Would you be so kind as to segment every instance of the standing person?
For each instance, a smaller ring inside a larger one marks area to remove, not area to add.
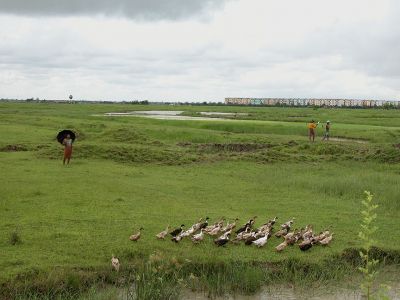
[[[331,124],[330,126],[330,122],[329,119],[326,123],[325,127],[324,125],[325,130],[324,135],[322,139],[322,140],[326,140],[329,141],[329,134],[330,128]]]
[[[67,134],[67,135],[64,139],[62,143],[64,146],[64,153],[63,164],[65,165],[66,160],[68,165],[69,163],[71,158],[72,152],[72,145],[73,141],[70,135],[71,134]]]
[[[316,128],[319,123],[317,125],[313,119],[309,124],[308,122],[307,128],[308,126],[309,140],[313,142],[314,142],[315,138],[315,134]]]

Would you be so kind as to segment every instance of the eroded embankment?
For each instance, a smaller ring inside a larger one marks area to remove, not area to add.
[[[62,299],[76,299],[91,289],[102,289],[115,287],[126,292],[126,299],[175,299],[179,298],[181,291],[189,289],[192,291],[205,292],[211,297],[227,294],[254,294],[263,287],[289,284],[293,286],[310,288],[326,285],[337,285],[350,278],[354,279],[358,273],[357,268],[361,262],[358,249],[346,249],[342,254],[329,257],[319,263],[310,263],[293,258],[274,263],[262,262],[239,262],[235,261],[221,262],[217,261],[203,262],[195,262],[183,259],[170,258],[159,253],[152,254],[148,259],[137,253],[126,253],[120,257],[121,267],[119,272],[114,271],[110,266],[91,268],[56,268],[50,271],[35,269],[2,282],[0,295],[1,299],[54,299],[58,297]],[[400,264],[400,251],[371,248],[370,256],[381,261],[381,268]]]
[[[83,159],[105,159],[123,163],[150,163],[170,165],[178,165],[196,163],[222,161],[252,161],[260,163],[269,163],[286,161],[291,162],[346,161],[374,161],[384,163],[400,163],[400,148],[396,145],[379,145],[363,143],[324,143],[312,144],[305,142],[291,140],[287,142],[267,142],[259,143],[255,142],[243,143],[196,143],[184,141],[173,144],[167,144],[162,141],[129,137],[134,140],[123,143],[119,141],[125,137],[114,136],[115,140],[104,143],[92,143],[84,141],[75,144],[73,154],[74,158]],[[33,145],[24,144],[12,145],[6,145],[0,148],[0,152],[32,151],[38,158],[59,159],[62,155],[62,147],[54,143]]]

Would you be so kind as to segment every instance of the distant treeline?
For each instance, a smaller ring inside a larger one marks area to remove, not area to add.
[[[359,102],[353,102],[356,100],[335,100],[338,101],[349,101],[338,104],[334,104],[320,103],[314,100],[315,101],[304,103],[296,103],[286,100],[279,100],[274,102],[254,101],[248,101],[248,98],[243,98],[237,99],[228,98],[223,102],[209,102],[205,101],[199,102],[191,102],[187,101],[183,102],[158,101],[140,100],[125,101],[95,100],[49,100],[36,98],[20,99],[7,99],[1,98],[0,102],[17,102],[40,103],[53,103],[76,104],[114,104],[137,105],[151,105],[190,106],[227,106],[268,107],[284,107],[299,108],[304,107],[317,109],[320,108],[342,108],[365,109],[400,109],[400,101],[368,100],[367,104]],[[327,102],[331,100],[323,100]]]
[[[6,99],[2,98],[0,101],[3,102],[18,102],[41,103],[56,103],[79,104],[120,104],[143,105],[185,105],[202,106],[206,105],[219,106],[225,106],[224,102],[205,102],[207,101],[199,102],[172,102],[166,101],[166,102],[143,100],[121,101],[114,101],[92,100],[48,100],[36,98],[30,98],[21,100],[19,99]]]

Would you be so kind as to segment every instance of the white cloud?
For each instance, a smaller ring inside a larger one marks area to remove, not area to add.
[[[400,97],[400,27],[396,26],[400,13],[400,5],[394,0],[371,0],[335,1],[307,0],[303,1],[240,0],[226,2],[224,7],[207,6],[207,19],[194,17],[198,1],[191,6],[192,14],[187,13],[186,19],[174,14],[167,18],[161,12],[159,16],[138,21],[132,17],[108,17],[90,15],[102,10],[103,3],[89,12],[83,9],[81,14],[75,11],[52,12],[50,8],[44,17],[37,18],[38,9],[25,6],[8,10],[24,15],[0,15],[0,83],[0,97],[62,99],[71,92],[78,99],[110,99],[114,100],[141,99],[190,101],[195,100],[221,101],[227,96],[282,97],[334,97],[391,99]],[[0,7],[5,1],[0,1]]]

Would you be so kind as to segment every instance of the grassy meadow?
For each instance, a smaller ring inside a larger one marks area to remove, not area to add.
[[[0,178],[1,186],[0,209],[0,284],[9,289],[21,290],[24,286],[21,281],[29,281],[39,274],[49,282],[48,274],[56,274],[61,282],[67,270],[102,273],[107,282],[119,282],[109,267],[112,253],[120,258],[122,272],[129,272],[137,261],[156,256],[162,261],[177,261],[183,269],[191,265],[240,264],[244,265],[272,263],[323,266],[328,269],[326,262],[360,247],[357,235],[361,218],[360,213],[363,190],[372,191],[379,206],[376,246],[391,255],[391,260],[398,264],[400,260],[400,233],[399,228],[400,208],[400,125],[399,110],[377,110],[203,106],[157,106],[153,105],[14,103],[0,102]],[[210,216],[211,222],[222,217],[232,220],[237,217],[241,225],[254,215],[258,215],[257,226],[276,216],[279,224],[295,216],[294,229],[313,223],[316,232],[327,228],[334,232],[334,239],[328,247],[317,246],[303,253],[295,245],[278,254],[274,249],[282,240],[272,237],[262,249],[250,246],[229,244],[225,247],[216,247],[210,238],[197,246],[187,239],[178,244],[156,240],[154,236],[169,224],[174,228],[183,223],[188,227],[202,217]],[[185,115],[197,115],[202,111],[236,112],[248,114],[232,116],[227,120],[204,121],[160,120],[137,117],[107,117],[100,115],[107,112],[122,112],[134,110],[183,110]],[[63,148],[54,138],[64,128],[72,129],[78,134],[70,166],[62,166]],[[332,122],[331,135],[338,139],[322,143],[320,127],[315,144],[308,142],[306,124],[311,119]],[[143,237],[136,244],[127,238],[142,225]],[[20,238],[20,243],[9,240],[13,233]],[[259,279],[265,275],[248,271]],[[189,268],[185,274],[195,272]],[[252,286],[245,291],[253,292]]]

